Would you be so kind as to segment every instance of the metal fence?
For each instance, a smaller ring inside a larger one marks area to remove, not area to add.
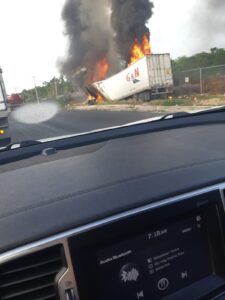
[[[189,94],[203,94],[207,93],[212,94],[225,94],[225,65],[218,65],[209,67],[193,69],[174,72],[175,94],[176,93],[180,95]]]

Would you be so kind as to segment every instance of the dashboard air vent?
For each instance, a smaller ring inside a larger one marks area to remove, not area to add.
[[[24,256],[6,263],[0,266],[0,300],[57,300],[57,292],[55,282],[56,275],[61,271],[64,266],[64,260],[61,246],[56,246],[36,252],[32,254]]]

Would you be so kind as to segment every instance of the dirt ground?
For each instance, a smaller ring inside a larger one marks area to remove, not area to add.
[[[82,104],[72,103],[67,105],[66,109],[71,110],[83,110],[90,111],[94,110],[113,111],[136,111],[145,112],[168,113],[184,111],[197,111],[225,105],[225,95],[219,96],[210,96],[206,95],[202,96],[193,96],[189,98],[175,98],[160,100],[154,100],[147,102],[143,102],[131,100],[110,102],[106,102],[100,103],[96,105],[87,105],[87,103]]]
[[[198,111],[203,109],[212,108],[209,106],[168,106],[160,106],[140,105],[136,105],[117,104],[113,105],[100,105],[90,106],[84,105],[68,106],[67,109],[70,110],[79,110],[92,111],[96,110],[107,111],[135,111],[146,112],[167,113],[171,113],[183,111]]]

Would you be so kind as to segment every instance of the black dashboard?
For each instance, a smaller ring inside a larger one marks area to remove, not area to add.
[[[15,160],[0,167],[0,253],[0,299],[74,299],[78,300],[147,299],[223,299],[225,290],[224,210],[225,168],[225,141],[223,137],[225,126],[222,121],[217,124],[205,124],[173,128],[113,139],[62,150],[50,156],[37,155],[21,160]],[[40,266],[36,267],[34,272],[43,272],[41,258],[52,254],[52,250],[60,262],[54,269],[54,292],[40,296],[35,278],[22,273],[27,280],[35,283],[35,289],[27,288],[25,298],[16,276],[29,269],[31,261],[40,261]],[[8,274],[14,269],[13,264],[18,265],[13,282]],[[15,292],[8,291],[8,286],[15,288]],[[52,249],[49,254],[46,249]]]

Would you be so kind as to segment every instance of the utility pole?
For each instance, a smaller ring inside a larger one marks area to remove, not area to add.
[[[198,69],[200,70],[200,94],[203,94],[203,82],[202,77],[203,79],[202,74],[202,68]]]
[[[56,79],[55,77],[54,79],[55,93],[57,99],[58,93],[58,91]]]
[[[35,76],[33,76],[34,85],[36,94],[36,99],[38,104],[40,104],[40,101],[37,88],[36,85]]]

